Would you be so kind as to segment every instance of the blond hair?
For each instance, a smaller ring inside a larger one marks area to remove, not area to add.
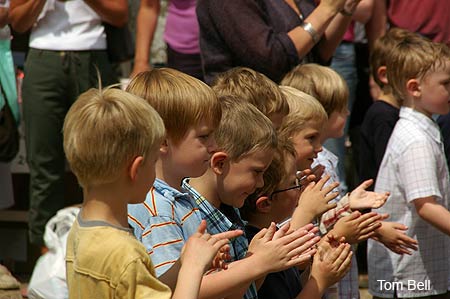
[[[147,157],[153,150],[158,150],[165,133],[164,124],[157,112],[143,99],[115,88],[107,88],[102,90],[96,89],[91,89],[81,94],[69,110],[65,118],[63,129],[64,139],[64,150],[68,161],[81,186],[86,188],[97,185],[114,182],[133,159],[137,156]]]
[[[407,98],[406,86],[408,81],[412,79],[422,79],[430,72],[441,66],[450,60],[450,49],[444,44],[432,42],[424,38],[415,38],[407,35],[402,41],[397,44],[393,50],[392,54],[387,57],[387,73],[388,81],[392,88],[394,95],[403,100]]]
[[[373,48],[370,55],[370,70],[375,82],[380,86],[385,93],[392,93],[391,85],[386,85],[379,79],[378,74],[378,69],[383,66],[387,66],[387,58],[392,52],[396,45],[408,36],[411,38],[423,38],[419,35],[411,32],[405,29],[397,28],[391,28],[386,34],[375,40]]]
[[[284,96],[279,89],[278,85],[263,74],[246,67],[236,67],[223,73],[216,78],[212,85],[212,87],[218,96],[231,95],[237,96],[243,100],[252,104],[258,108],[263,114],[267,116],[275,114],[281,114],[286,115],[290,112]]]
[[[219,151],[223,151],[227,153],[232,161],[238,161],[245,156],[260,150],[274,149],[277,144],[277,138],[275,130],[272,125],[271,121],[254,106],[251,104],[243,101],[239,98],[234,96],[221,96],[219,99],[222,109],[223,116],[220,124],[214,134]]]
[[[332,112],[336,111],[340,112],[347,108],[349,93],[348,87],[344,79],[335,71],[331,68],[312,63],[307,64],[298,65],[287,74],[286,75],[281,82],[281,85],[291,86],[312,96],[318,100],[323,106],[328,116],[330,116]]]
[[[290,113],[284,118],[281,126],[278,131],[280,138],[286,140],[292,137],[301,130],[312,123],[317,123],[323,125],[325,125],[328,118],[323,106],[312,96],[289,86],[280,86],[281,90],[286,96],[290,109]]]
[[[211,88],[201,81],[193,77],[173,69],[167,68],[161,68],[143,72],[133,78],[127,88],[128,92],[138,95],[148,101],[156,110],[160,115],[164,121],[168,137],[176,143],[180,142],[190,128],[197,125],[202,121],[206,121],[210,123],[213,128],[217,127],[221,118],[221,109],[217,97]]]

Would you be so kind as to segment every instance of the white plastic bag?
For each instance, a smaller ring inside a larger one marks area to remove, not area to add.
[[[56,215],[50,219],[46,225],[44,236],[45,243],[49,250],[42,256],[38,259],[32,274],[28,288],[28,298],[33,299],[61,299],[68,298],[68,291],[66,277],[65,256],[67,239],[69,231],[76,218],[80,208],[76,207],[70,207],[58,211]]]

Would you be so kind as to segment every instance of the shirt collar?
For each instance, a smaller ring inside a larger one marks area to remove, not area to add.
[[[183,193],[167,184],[166,182],[160,179],[156,178],[154,183],[153,186],[156,191],[161,194],[166,198],[170,199],[174,201],[178,198],[184,197],[188,197],[189,199],[189,194],[187,193]]]
[[[409,107],[401,107],[399,117],[408,120],[417,126],[423,129],[424,132],[438,143],[441,143],[442,141],[441,133],[439,127],[435,121],[424,114],[420,112]]]

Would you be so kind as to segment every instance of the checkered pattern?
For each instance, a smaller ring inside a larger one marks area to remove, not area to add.
[[[215,234],[232,230],[239,229],[244,230],[244,227],[243,227],[231,222],[221,211],[210,204],[207,199],[197,192],[193,187],[189,185],[189,178],[182,181],[182,188],[188,192],[195,201],[201,213],[202,218],[206,220],[208,233]],[[248,247],[248,239],[243,235],[231,240],[230,254],[232,258],[232,261],[243,259],[247,253]],[[257,298],[257,291],[254,281],[247,290],[244,296],[245,299]],[[238,217],[240,218],[238,209],[234,209]]]
[[[384,206],[379,209],[379,213],[390,213],[389,221],[402,223],[408,227],[407,235],[419,241],[419,249],[411,255],[398,255],[390,251],[381,244],[369,239],[368,250],[369,289],[373,295],[380,297],[390,297],[394,296],[394,291],[383,288],[379,280],[385,280],[389,282],[402,282],[404,287],[397,290],[398,297],[423,297],[438,294],[445,293],[448,288],[450,244],[449,237],[442,233],[425,221],[417,214],[413,201],[420,198],[434,196],[437,203],[449,209],[449,195],[450,187],[448,170],[439,128],[435,122],[423,114],[403,106],[400,111],[400,118],[395,127],[390,139],[379,171],[375,188],[376,193],[390,191],[391,195]],[[408,290],[407,285],[409,279],[418,282],[431,281],[431,291]]]

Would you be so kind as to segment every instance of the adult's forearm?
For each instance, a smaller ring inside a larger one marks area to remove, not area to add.
[[[330,24],[335,16],[337,12],[324,5],[319,5],[305,20],[305,22],[310,23],[319,37],[323,36],[327,28]],[[309,33],[299,26],[288,32],[288,35],[291,39],[295,47],[300,58],[301,59],[308,54],[315,45],[313,40]]]
[[[366,33],[370,50],[372,49],[375,40],[380,37],[384,35],[386,32],[387,19],[386,0],[375,0],[374,3],[372,16],[366,24]]]
[[[104,21],[112,25],[119,27],[126,25],[128,18],[128,4],[127,0],[113,0],[115,1],[107,0],[84,0],[101,18]]]
[[[160,10],[160,0],[141,0],[141,1],[137,17],[136,28],[136,38],[135,59],[135,64],[143,64],[147,65],[149,62],[149,54],[157,24],[158,17]]]
[[[9,20],[12,27],[15,31],[22,33],[28,31],[33,26],[37,19],[41,11],[45,4],[46,0],[11,0],[10,8],[9,13]]]
[[[361,23],[365,24],[371,19],[373,11],[374,5],[374,0],[361,0],[361,1],[357,6],[353,14],[353,20]],[[375,0],[378,1],[380,0]]]
[[[341,42],[344,35],[348,27],[352,20],[352,16],[345,16],[339,12],[332,21],[326,30],[324,36],[321,41],[319,45],[319,49],[321,58],[325,61],[327,61],[331,59],[337,47]]]

